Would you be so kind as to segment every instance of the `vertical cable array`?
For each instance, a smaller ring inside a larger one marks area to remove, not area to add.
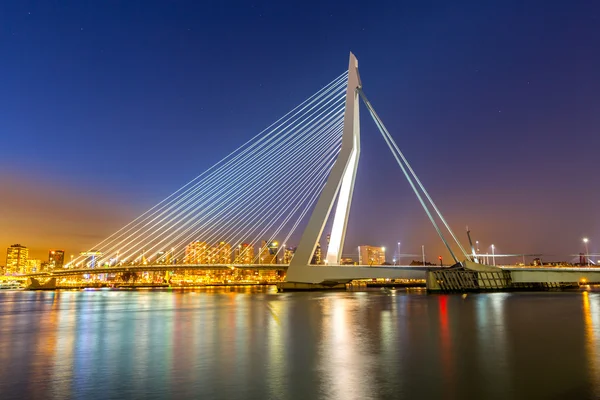
[[[222,259],[231,259],[234,249],[243,247],[247,251],[263,240],[268,243],[282,236],[286,243],[313,205],[325,182],[340,149],[343,125],[345,93],[348,75],[346,71],[271,125],[159,203],[89,250],[97,254],[95,266],[165,262],[186,262],[186,247],[191,243],[200,242],[208,249],[218,249],[222,254],[229,252],[230,256]],[[73,260],[73,267],[92,266],[84,255]]]

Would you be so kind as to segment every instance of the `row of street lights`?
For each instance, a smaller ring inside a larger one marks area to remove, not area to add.
[[[496,265],[495,260],[495,245],[493,244],[491,244],[492,256],[492,263],[494,266]],[[475,243],[476,243],[475,249],[476,255],[477,256],[480,254],[479,243],[478,239]],[[487,264],[487,261],[486,262]]]
[[[401,257],[402,259],[401,252],[401,242],[397,242],[397,256],[393,258],[393,261],[394,265],[401,265]],[[423,244],[422,247],[422,264],[424,267],[426,262],[425,255],[425,249]],[[385,247],[382,247],[383,251],[385,251]]]
[[[582,239],[585,249],[586,266],[590,265],[589,255],[589,251],[588,246],[589,240],[586,236]],[[397,254],[398,256],[393,259],[395,265],[397,261],[400,265],[400,257],[401,253],[400,250],[401,242],[397,242]],[[495,256],[495,245],[491,244],[492,265],[496,267]],[[477,239],[476,244],[476,255],[480,255],[479,242]],[[424,244],[422,247],[423,265],[425,265]]]
[[[584,244],[585,250],[586,265],[590,267],[589,252],[588,245],[589,241],[590,240],[586,237],[585,236],[582,240]],[[495,245],[491,243],[492,257],[492,263],[494,266],[496,265],[495,260]],[[478,254],[479,252],[479,241],[476,241],[476,250]]]

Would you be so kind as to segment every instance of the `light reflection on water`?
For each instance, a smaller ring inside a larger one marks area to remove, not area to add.
[[[592,377],[596,377],[596,380],[600,375],[600,351],[598,351],[600,332],[600,297],[598,294],[592,295],[587,290],[582,293],[583,303],[584,323],[585,329],[586,351],[587,352],[589,369],[588,374]],[[596,385],[594,389],[594,394],[596,398],[600,398],[600,385]]]
[[[156,398],[267,399],[470,398],[600,398],[600,292],[493,293],[467,295],[429,295],[416,291],[325,292],[276,294],[272,290],[224,289],[197,291],[146,291],[0,292],[0,393],[2,399],[23,398]]]

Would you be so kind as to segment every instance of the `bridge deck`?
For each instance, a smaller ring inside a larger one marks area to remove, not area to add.
[[[72,276],[88,274],[91,275],[130,272],[155,272],[181,270],[234,270],[238,269],[247,270],[280,270],[287,271],[288,264],[174,264],[155,264],[153,265],[140,265],[118,266],[93,268],[75,269],[59,269],[51,271],[23,275],[23,277],[55,277]],[[365,278],[370,278],[372,274],[375,277],[388,277],[392,278],[399,274],[404,275],[408,273],[416,272],[420,279],[424,279],[425,273],[428,268],[439,268],[441,267],[403,266],[390,266],[386,265],[368,266],[357,266],[353,265],[337,266],[315,265],[310,267],[320,270],[335,279],[338,274],[343,280],[347,280],[349,276],[356,276],[362,274],[366,274]]]
[[[516,283],[532,283],[536,282],[543,283],[573,283],[577,282],[582,283],[600,283],[600,268],[594,267],[545,267],[531,268],[509,267],[502,268],[511,272],[512,281]]]
[[[402,279],[425,279],[427,270],[440,270],[444,268],[436,266],[390,266],[386,265],[370,266],[363,266],[347,265],[342,266],[320,265],[308,266],[314,279],[314,283],[329,282],[347,282],[357,279],[372,279],[379,278]],[[255,264],[251,265],[239,264],[156,264],[150,265],[118,266],[89,269],[63,269],[33,274],[23,275],[22,277],[59,277],[75,276],[87,274],[92,275],[131,272],[157,272],[181,270],[280,270],[287,271],[288,265],[282,264]],[[600,267],[501,267],[501,269],[511,273],[512,281],[516,283],[541,282],[552,283],[565,282],[600,282]]]

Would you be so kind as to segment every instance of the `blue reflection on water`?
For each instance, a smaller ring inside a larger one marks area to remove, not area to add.
[[[372,398],[465,398],[598,397],[600,385],[600,294],[595,292],[452,295],[435,296],[413,291],[284,293],[246,288],[198,291],[130,291],[0,292],[0,398],[208,398],[239,399]]]

